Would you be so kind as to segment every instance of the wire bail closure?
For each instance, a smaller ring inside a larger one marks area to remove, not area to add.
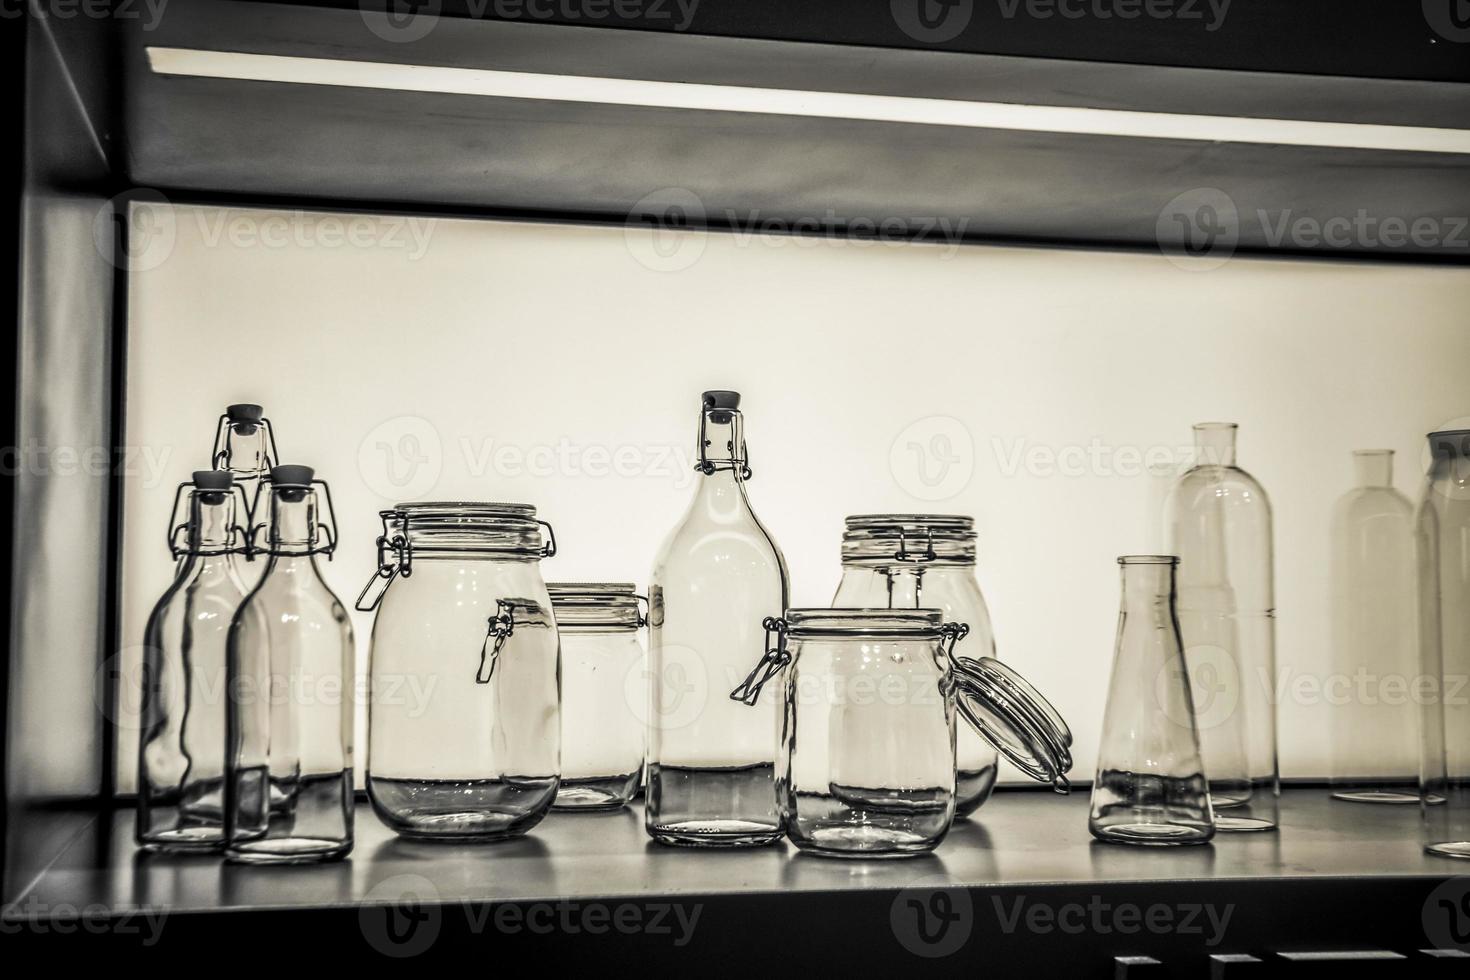
[[[730,460],[710,461],[708,453],[710,442],[707,433],[707,417],[711,409],[733,413],[735,409],[713,409],[709,407],[701,407],[696,451],[698,458],[694,468],[705,475],[711,475],[723,469],[734,470],[737,464],[740,468],[741,480],[748,481],[753,475],[748,460],[748,447],[742,437],[738,452],[732,442],[729,446],[731,456]]]
[[[230,526],[227,545],[221,549],[202,550],[190,543],[190,528],[193,522],[191,513],[180,518],[181,507],[187,507],[190,499],[194,493],[207,493],[228,494],[237,501],[237,514],[250,515],[249,502],[243,487],[233,482],[229,490],[201,489],[192,480],[180,483],[176,489],[171,510],[171,517],[167,535],[167,542],[171,555],[176,561],[186,556],[225,554],[241,554],[249,561],[254,561],[253,536],[250,530],[237,522]]]
[[[513,635],[515,626],[514,613],[516,600],[497,599],[497,614],[487,619],[487,634],[480,651],[480,660],[475,679],[477,684],[486,684],[490,683],[499,656],[507,640]]]
[[[910,553],[906,531],[901,525],[899,529],[899,547],[893,557],[896,562],[919,564],[935,561],[937,557],[934,545],[932,528],[924,527],[924,540],[925,548],[922,553]]]
[[[313,479],[309,485],[274,484],[268,475],[260,479],[256,489],[256,501],[249,512],[252,522],[247,534],[251,555],[266,554],[274,556],[287,555],[297,556],[323,554],[331,560],[337,547],[338,539],[336,519],[329,483],[321,478]],[[314,523],[314,539],[306,551],[289,551],[280,549],[272,539],[274,531],[267,520],[253,522],[255,508],[259,506],[260,492],[269,486],[273,489],[285,488],[298,489],[312,495],[318,503],[317,517]],[[264,530],[266,544],[262,546],[256,543]]]
[[[743,682],[729,695],[730,699],[752,706],[756,705],[763,686],[770,681],[792,660],[786,646],[788,624],[784,619],[777,617],[767,617],[762,621],[765,631],[764,654]],[[777,635],[776,646],[772,646],[772,633]]]

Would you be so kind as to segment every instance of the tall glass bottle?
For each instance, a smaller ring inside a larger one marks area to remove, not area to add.
[[[200,471],[178,493],[188,513],[181,523],[170,522],[169,546],[178,562],[174,580],[151,612],[145,628],[136,840],[145,849],[187,851],[214,850],[223,847],[226,721],[226,644],[230,620],[246,594],[233,560],[245,546],[245,535],[238,518],[239,495],[228,472]]]
[[[783,699],[768,697],[751,706],[725,696],[764,657],[764,618],[779,617],[788,604],[788,574],[782,553],[751,510],[744,486],[750,475],[738,393],[731,391],[705,391],[699,423],[697,486],[691,506],[664,544],[651,577],[648,669],[650,680],[646,821],[647,833],[661,843],[698,846],[751,846],[772,843],[783,836],[774,782],[779,730],[776,705]]]
[[[1089,830],[1104,842],[1150,845],[1201,844],[1214,838],[1215,822],[1201,758],[1199,736],[1175,607],[1177,558],[1172,556],[1121,556],[1122,597],[1114,658],[1104,718],[1097,774],[1092,794]]]
[[[1332,514],[1332,555],[1330,574],[1332,673],[1345,700],[1331,702],[1331,795],[1340,800],[1370,803],[1418,803],[1418,717],[1410,693],[1417,672],[1413,507],[1393,486],[1393,450],[1379,449],[1353,452],[1356,486],[1337,501]]]
[[[847,517],[842,547],[842,577],[832,605],[836,607],[882,609],[938,608],[944,612],[946,621],[967,623],[969,630],[957,643],[958,656],[995,658],[996,646],[988,609],[976,576],[976,537],[972,517],[942,515],[879,514]],[[995,748],[967,725],[957,728],[955,814],[962,818],[977,810],[990,796],[997,778],[998,760]]]
[[[317,862],[344,857],[353,844],[354,645],[346,610],[321,577],[315,555],[332,553],[337,542],[328,489],[307,466],[274,466],[265,488],[265,521],[253,546],[268,555],[265,573],[233,617],[228,641],[229,729],[226,807],[227,859],[245,863],[282,864]]]
[[[1470,519],[1470,430],[1434,432],[1428,436],[1431,461],[1415,520],[1415,539],[1418,570],[1421,669],[1432,689],[1422,708],[1421,779],[1420,789],[1424,848],[1433,855],[1470,859],[1470,683]]]
[[[1272,518],[1269,500],[1258,482],[1235,464],[1235,424],[1207,423],[1194,426],[1196,461],[1174,484],[1166,504],[1166,549],[1181,559],[1177,576],[1178,612],[1217,829],[1224,831],[1269,831],[1278,825],[1279,784],[1274,686],[1276,682]]]

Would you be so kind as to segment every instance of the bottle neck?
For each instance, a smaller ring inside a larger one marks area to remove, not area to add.
[[[698,449],[700,470],[709,476],[728,471],[743,479],[746,475],[748,462],[743,427],[743,418],[738,411],[726,409],[702,409]]]
[[[1393,458],[1394,454],[1392,450],[1365,450],[1353,453],[1353,462],[1357,487],[1362,489],[1392,487]]]
[[[1210,465],[1226,467],[1233,467],[1236,463],[1236,436],[1237,428],[1234,424],[1218,423],[1208,423],[1194,426],[1194,444],[1197,465]]]
[[[278,487],[271,490],[271,509],[269,535],[269,548],[273,553],[284,556],[305,556],[313,552],[318,537],[314,495],[311,491],[294,487]]]
[[[219,554],[237,544],[234,537],[235,523],[233,494],[227,493],[196,491],[191,494],[189,544],[191,550],[197,553]]]
[[[1120,566],[1121,572],[1122,608],[1125,613],[1131,610],[1156,610],[1161,604],[1173,601],[1176,587],[1176,564],[1168,561],[1134,562],[1125,561]]]

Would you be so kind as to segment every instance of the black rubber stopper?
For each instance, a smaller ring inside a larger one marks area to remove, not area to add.
[[[279,486],[310,487],[314,478],[314,469],[308,466],[287,464],[273,467],[270,472],[272,485]]]
[[[739,410],[741,396],[739,392],[728,390],[710,390],[703,393],[703,405],[707,409]]]
[[[194,488],[205,491],[226,491],[232,488],[233,476],[229,471],[215,470],[207,471],[195,471],[192,475]]]
[[[263,417],[262,405],[246,403],[227,405],[226,416],[231,422],[242,423],[258,423]]]

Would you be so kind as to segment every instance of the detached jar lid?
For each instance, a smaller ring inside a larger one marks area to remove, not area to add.
[[[955,657],[953,661],[957,679],[957,707],[969,724],[1017,768],[1035,780],[1050,784],[1060,793],[1067,793],[1069,786],[1066,774],[1074,765],[1070,751],[1072,735],[1064,720],[1045,697],[1017,673],[994,658]]]
[[[636,587],[630,583],[548,583],[547,588],[559,628],[604,629],[637,629],[647,621],[638,605],[645,599],[636,593]]]

